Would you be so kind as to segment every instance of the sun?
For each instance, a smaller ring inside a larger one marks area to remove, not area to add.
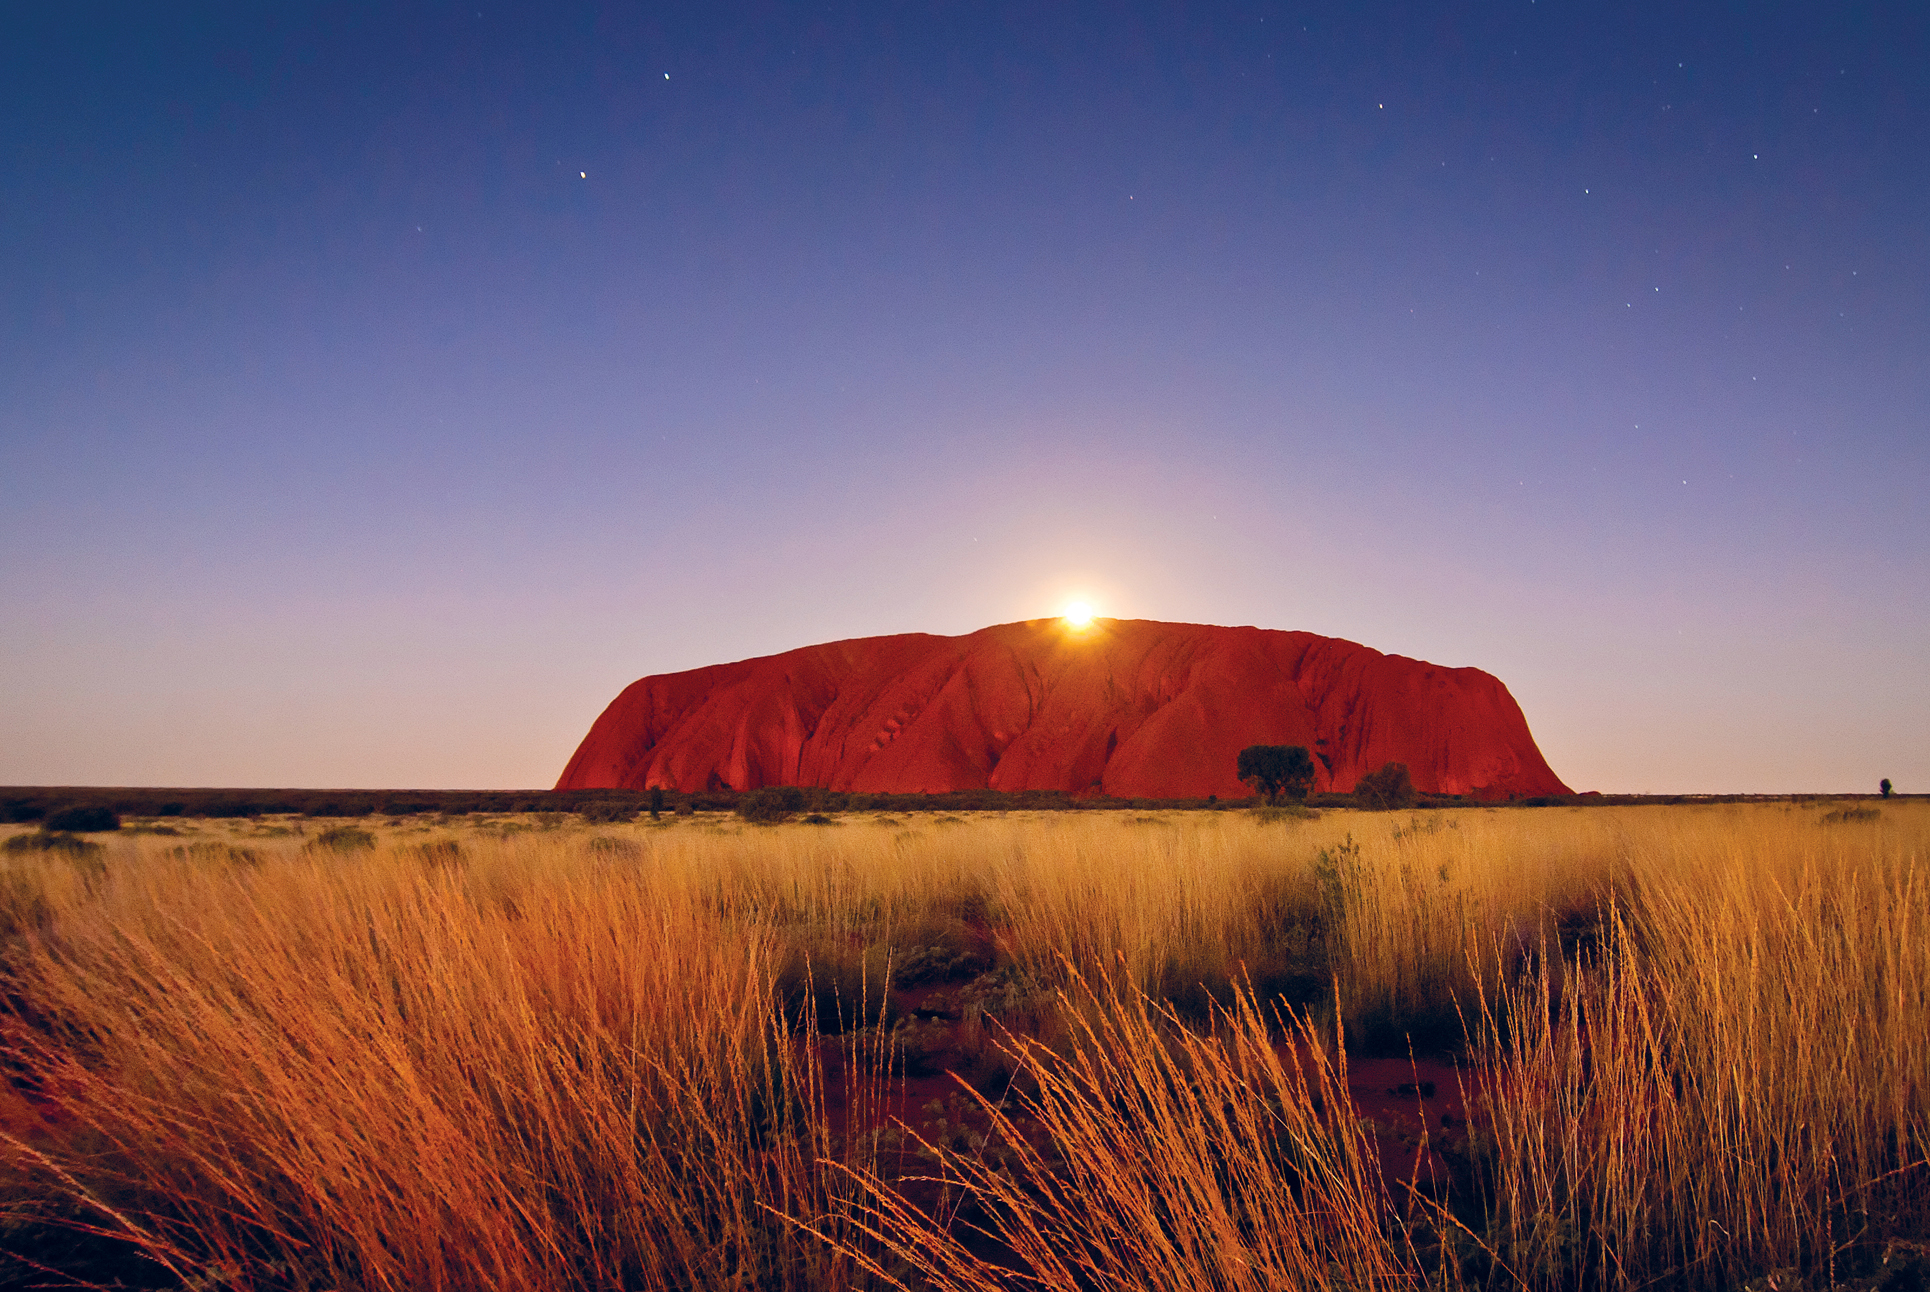
[[[1067,625],[1074,630],[1082,630],[1090,625],[1094,616],[1092,608],[1086,602],[1074,601],[1066,607],[1063,617]]]

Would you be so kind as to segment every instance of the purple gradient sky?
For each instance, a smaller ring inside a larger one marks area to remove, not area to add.
[[[1666,791],[1930,790],[1930,11],[1921,5],[1639,6],[1512,0],[1449,6],[687,6],[11,5],[0,27],[0,784],[547,786],[602,706],[635,677],[871,633],[954,632],[1054,612],[1083,592],[1107,615],[1311,630],[1501,677],[1558,773],[1579,789]]]

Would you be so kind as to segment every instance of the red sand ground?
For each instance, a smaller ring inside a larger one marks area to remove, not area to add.
[[[1056,619],[1000,625],[956,638],[914,634],[850,640],[641,680],[626,688],[597,720],[556,784],[558,789],[662,787],[682,791],[795,784],[858,792],[939,793],[960,789],[1049,790],[1131,797],[1243,797],[1249,792],[1234,775],[1237,752],[1252,744],[1303,744],[1318,757],[1316,791],[1349,792],[1361,776],[1391,761],[1406,763],[1417,790],[1491,799],[1570,792],[1542,759],[1519,707],[1501,682],[1479,669],[1443,667],[1308,633],[1125,620],[1098,620],[1081,632]]]

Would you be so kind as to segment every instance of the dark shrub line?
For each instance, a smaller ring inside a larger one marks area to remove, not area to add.
[[[0,787],[0,823],[40,824],[60,831],[114,830],[113,826],[46,826],[53,815],[76,809],[127,817],[251,818],[264,815],[297,814],[318,818],[519,813],[579,813],[596,822],[626,821],[646,813],[738,812],[740,801],[768,791],[585,790],[453,791],[138,788],[134,787]],[[977,788],[938,794],[846,793],[811,787],[768,787],[802,794],[802,805],[787,811],[821,814],[860,811],[900,814],[972,811],[1225,810],[1254,806],[1251,800],[1077,796],[1061,791],[1004,792]],[[1415,792],[1404,776],[1381,769],[1356,792],[1310,794],[1304,801],[1309,808],[1372,808],[1399,810],[1478,806],[1501,807],[1586,806],[1784,801],[1803,803],[1853,802],[1876,795],[1546,795],[1480,803],[1468,797]]]

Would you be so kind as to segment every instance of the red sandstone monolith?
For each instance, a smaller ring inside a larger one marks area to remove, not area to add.
[[[1050,790],[1129,797],[1241,797],[1249,792],[1234,776],[1238,750],[1253,744],[1306,745],[1317,757],[1316,791],[1350,791],[1361,776],[1391,761],[1406,763],[1417,790],[1490,799],[1570,792],[1546,764],[1514,699],[1498,679],[1474,668],[1447,668],[1308,633],[1103,618],[1076,632],[1060,619],[1002,624],[960,637],[909,634],[833,642],[761,658],[645,678],[627,687],[597,719],[561,776],[556,788],[748,789],[783,784],[867,792],[942,792],[961,789]]]

